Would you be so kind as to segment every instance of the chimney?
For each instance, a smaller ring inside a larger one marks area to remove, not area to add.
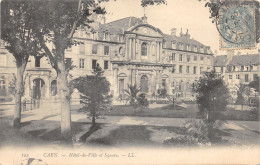
[[[147,24],[147,18],[145,14],[142,18],[142,22],[143,24]]]
[[[177,29],[176,28],[172,28],[171,30],[171,34],[172,36],[176,36]]]
[[[234,55],[234,50],[227,50],[227,58],[231,60]]]
[[[189,30],[187,29],[185,36],[186,38],[190,38]]]

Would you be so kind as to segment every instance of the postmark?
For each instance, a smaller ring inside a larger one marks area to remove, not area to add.
[[[256,47],[256,37],[255,16],[255,10],[254,6],[246,5],[237,6],[233,5],[235,6],[222,6],[220,9],[219,25],[220,39],[220,49],[252,49]]]

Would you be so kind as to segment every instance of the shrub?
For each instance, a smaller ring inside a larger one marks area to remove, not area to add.
[[[149,106],[149,102],[146,97],[146,94],[143,93],[139,95],[137,99],[138,106],[140,106],[144,108],[147,108]]]

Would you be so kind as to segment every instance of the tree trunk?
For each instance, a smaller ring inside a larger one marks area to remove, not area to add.
[[[61,133],[63,142],[70,144],[72,143],[71,123],[71,116],[70,97],[70,93],[68,85],[68,79],[67,81],[68,72],[65,67],[64,59],[63,59],[58,62],[57,62],[59,70],[57,73],[57,79],[59,92],[61,107]],[[63,54],[64,56],[64,53]]]
[[[14,127],[18,128],[20,127],[21,119],[21,98],[23,94],[24,86],[23,78],[24,72],[27,62],[28,61],[24,61],[22,62],[17,62],[17,73],[16,77],[15,94],[15,106],[14,110],[13,125]]]
[[[92,127],[96,126],[95,125],[95,115],[93,115],[92,118]]]

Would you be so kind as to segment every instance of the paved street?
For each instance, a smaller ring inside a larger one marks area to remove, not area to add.
[[[88,137],[86,145],[118,146],[131,145],[160,145],[165,139],[181,135],[181,124],[188,119],[180,118],[168,118],[146,117],[118,116],[106,116],[96,121],[99,123],[99,129]],[[26,111],[22,113],[22,126],[20,131],[33,136],[44,141],[50,141],[51,144],[56,142],[60,126],[60,114],[59,105],[45,101],[45,104],[42,103],[41,108],[30,111]],[[223,132],[223,138],[225,139],[234,141],[239,144],[244,145],[252,145],[260,143],[259,122],[253,121],[229,121],[220,128]],[[90,119],[86,117],[86,114],[72,111],[72,124],[74,139],[75,142],[90,129]],[[1,129],[4,129],[4,124],[8,127],[7,119],[11,119],[13,105],[0,105],[0,111]],[[8,138],[6,134],[1,130],[5,140],[9,141],[10,145],[12,138]]]

